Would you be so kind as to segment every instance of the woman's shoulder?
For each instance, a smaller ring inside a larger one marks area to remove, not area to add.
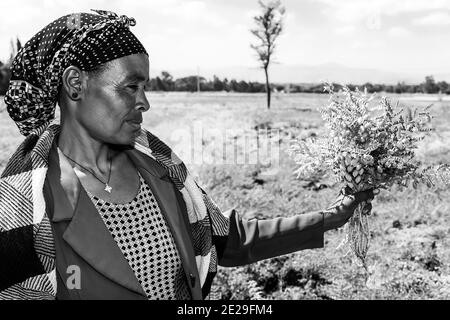
[[[168,169],[156,160],[148,155],[136,149],[130,149],[125,152],[130,161],[137,167],[144,169],[156,177],[161,178],[167,175]]]

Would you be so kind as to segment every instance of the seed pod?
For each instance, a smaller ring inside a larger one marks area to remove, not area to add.
[[[351,173],[353,170],[354,169],[353,166],[349,165],[348,167],[347,165],[346,171],[349,173]]]
[[[359,184],[361,182],[361,178],[359,175],[357,178],[356,176],[355,182]]]
[[[352,181],[352,178],[350,174],[346,173],[345,174],[344,176],[347,181],[350,182]]]
[[[351,164],[351,160],[350,156],[347,155],[345,159],[345,163],[347,166]]]
[[[364,172],[364,170],[362,167],[359,171],[359,173],[361,176]]]
[[[381,173],[379,174],[383,173],[383,170],[381,166],[377,166],[377,169],[378,173]]]
[[[357,177],[359,174],[359,172],[355,170],[355,171],[352,172],[353,177]]]

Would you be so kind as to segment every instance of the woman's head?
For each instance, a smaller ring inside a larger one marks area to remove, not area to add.
[[[91,71],[83,71],[75,66],[68,67],[64,72],[62,78],[62,85],[59,97],[59,104],[61,108],[61,122],[63,126],[68,124],[72,128],[79,128],[86,131],[92,137],[97,140],[113,144],[132,144],[135,137],[139,132],[142,119],[142,113],[149,109],[149,104],[145,95],[144,87],[148,80],[149,68],[148,56],[144,54],[133,54],[110,61]]]
[[[119,96],[121,76],[130,68],[148,77],[148,54],[140,42],[130,31],[129,27],[135,25],[134,19],[106,11],[95,10],[98,14],[81,13],[64,16],[51,23],[34,36],[19,52],[13,62],[10,84],[5,100],[9,114],[18,126],[22,134],[40,134],[54,117],[56,103],[60,101],[61,111],[67,116],[75,116],[81,126],[87,126],[91,121],[84,121],[92,115],[91,119],[102,120],[98,116],[115,115],[122,116],[128,112],[133,118],[137,113],[130,112],[132,104],[141,111],[149,107],[143,92],[143,84],[139,84],[139,90],[125,99],[125,95]],[[112,134],[112,130],[117,124],[105,124],[97,122],[97,128],[102,127],[108,131],[103,135]],[[80,88],[79,97],[68,96],[75,89],[75,85]],[[109,113],[102,109],[107,104],[112,107]],[[118,110],[118,100],[123,101],[122,110]]]

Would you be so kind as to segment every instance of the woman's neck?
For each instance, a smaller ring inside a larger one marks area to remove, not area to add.
[[[114,152],[107,143],[102,142],[95,139],[88,134],[88,132],[79,126],[75,130],[69,123],[61,124],[61,132],[59,136],[57,144],[62,153],[78,164],[95,172],[102,174],[109,173],[110,161],[114,156]]]

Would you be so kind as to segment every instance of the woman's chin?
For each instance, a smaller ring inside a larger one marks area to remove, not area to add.
[[[138,130],[134,130],[129,134],[125,137],[124,145],[125,144],[130,145],[134,145],[134,143],[136,139],[140,134],[141,130],[140,129]]]
[[[115,145],[128,146],[133,146],[135,142],[135,140],[138,135],[139,134],[133,133],[126,133],[128,134],[123,134],[112,141],[108,141],[111,143]]]
[[[135,129],[131,130],[127,127],[128,128],[124,128],[115,134],[109,134],[104,133],[101,135],[99,135],[104,142],[107,143],[115,145],[122,145],[126,146],[127,145],[134,146],[136,138],[141,134],[141,129]]]
[[[123,140],[122,145],[124,145],[133,146],[135,142],[136,138],[136,135],[132,135],[134,136],[128,137],[128,138]]]

